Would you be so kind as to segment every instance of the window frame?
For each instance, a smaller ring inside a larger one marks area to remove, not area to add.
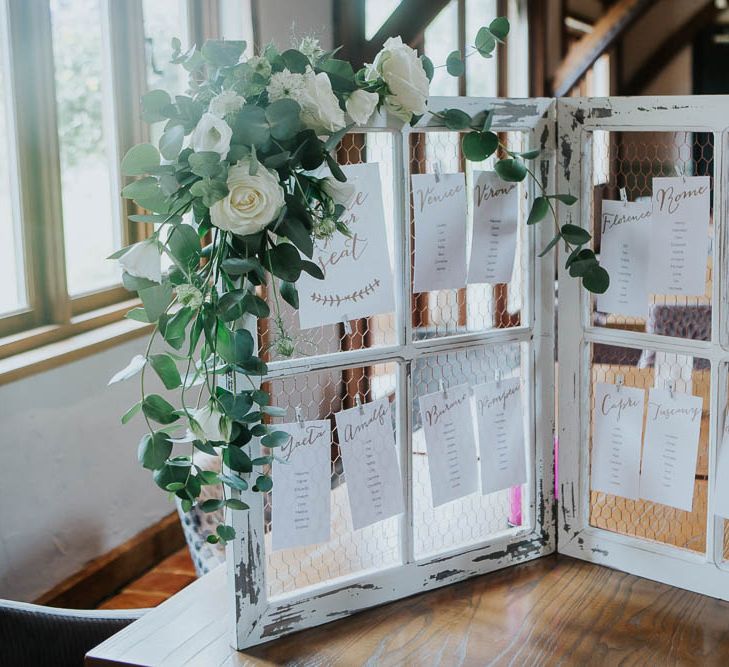
[[[0,359],[78,334],[119,320],[135,302],[135,297],[120,284],[72,296],[67,288],[60,162],[50,0],[23,2],[0,0],[0,11],[5,19],[7,35],[3,42],[8,64],[8,88],[11,92],[8,108],[8,129],[13,175],[11,194],[17,200],[27,306],[0,316]],[[120,174],[119,163],[127,148],[150,139],[150,129],[141,119],[138,100],[147,89],[146,56],[142,0],[100,0],[106,59],[111,79],[112,136],[108,158],[111,170],[112,190],[118,195],[127,181]],[[184,37],[197,44],[219,32],[221,7],[218,0],[185,0],[188,23]],[[143,239],[151,232],[150,226],[129,222],[128,215],[138,212],[132,202],[120,198],[113,210],[123,246]],[[23,58],[13,57],[22,52]]]

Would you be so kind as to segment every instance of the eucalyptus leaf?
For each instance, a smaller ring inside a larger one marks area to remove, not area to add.
[[[132,407],[127,410],[121,418],[121,423],[124,425],[128,423],[136,414],[138,414],[141,409],[142,405],[141,401],[136,403]]]
[[[549,202],[545,197],[541,196],[535,198],[527,220],[527,225],[535,224],[545,218],[549,210]]]
[[[182,383],[180,374],[176,364],[170,355],[163,353],[150,355],[149,360],[150,364],[162,381],[166,389],[171,390],[180,387]]]
[[[146,433],[140,441],[138,449],[138,459],[144,468],[152,470],[160,469],[165,463],[173,450],[173,445],[166,433],[162,432],[156,432],[152,434]]]
[[[250,457],[238,447],[229,445],[223,450],[223,462],[232,470],[242,473],[248,473],[252,472],[252,463]]]
[[[463,130],[469,128],[472,121],[471,116],[460,109],[452,108],[444,111],[444,123],[448,129],[456,131]]]
[[[179,125],[173,125],[164,132],[160,138],[159,143],[159,150],[163,158],[170,161],[175,160],[181,151],[185,135],[183,126]]]
[[[170,403],[160,396],[156,394],[151,394],[145,396],[142,402],[142,411],[148,418],[163,424],[170,424],[178,420],[179,416],[175,412],[174,408]]]
[[[266,254],[266,262],[271,272],[276,276],[288,282],[295,282],[299,277],[302,269],[300,256],[298,251],[294,245],[287,243],[282,243],[270,249]]]
[[[486,58],[490,58],[496,46],[496,39],[489,29],[485,27],[481,27],[477,33],[474,45],[480,55]]]
[[[585,289],[593,293],[600,294],[605,293],[609,287],[610,283],[609,273],[602,267],[597,265],[589,269],[582,278],[582,283]]]
[[[485,132],[473,131],[464,135],[462,141],[462,147],[464,155],[467,159],[475,162],[479,162],[484,160],[494,153],[498,147],[498,136],[491,132]]]
[[[201,51],[202,57],[209,63],[218,66],[232,66],[237,64],[246,47],[246,42],[241,40],[208,40],[204,42]]]
[[[233,124],[234,142],[250,146],[264,146],[269,140],[271,135],[270,126],[263,108],[252,104],[246,104],[238,113]]]
[[[309,58],[299,51],[295,49],[290,49],[280,54],[283,60],[287,69],[293,73],[304,74],[307,68],[310,64]]]
[[[150,322],[155,322],[164,313],[171,302],[172,298],[172,285],[168,283],[163,284],[139,290],[138,294],[142,302],[145,311]]]
[[[266,492],[270,491],[273,487],[273,481],[269,476],[265,475],[259,475],[256,480],[255,486],[259,492]]]
[[[220,171],[220,156],[217,152],[207,151],[202,152],[197,152],[193,153],[189,156],[188,161],[191,171],[195,174],[204,178],[214,177]]]
[[[132,147],[127,152],[121,162],[121,173],[126,176],[139,176],[147,174],[153,169],[160,165],[160,154],[156,147],[151,144],[143,143]]]
[[[454,77],[461,77],[465,72],[465,63],[462,58],[461,52],[458,50],[454,50],[447,56],[446,65],[447,72]]]
[[[169,94],[163,90],[152,90],[142,95],[141,99],[142,111],[142,117],[148,123],[152,123],[165,120],[170,117],[162,111],[171,105],[171,99]]]
[[[571,224],[566,224],[561,227],[561,234],[565,241],[572,244],[581,245],[588,242],[591,238],[590,233],[584,228]]]
[[[139,354],[134,356],[126,367],[118,372],[109,380],[108,385],[111,385],[130,378],[136,375],[143,369],[147,362],[146,356]]]
[[[525,165],[519,158],[508,158],[496,162],[495,167],[496,173],[504,180],[510,182],[522,182],[528,173]]]
[[[510,29],[510,25],[508,19],[505,17],[497,17],[489,24],[489,31],[497,40],[503,41],[507,36]]]
[[[295,309],[299,309],[299,297],[297,289],[293,283],[286,281],[281,281],[280,286],[280,294],[285,301]]]

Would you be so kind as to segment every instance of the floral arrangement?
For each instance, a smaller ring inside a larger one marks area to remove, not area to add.
[[[272,453],[288,436],[265,423],[267,417],[284,415],[252,381],[249,388],[221,387],[222,376],[263,377],[268,371],[251,333],[251,320],[270,317],[277,332],[272,344],[279,355],[293,355],[295,343],[285,327],[278,308],[280,300],[298,308],[297,280],[302,272],[323,280],[323,273],[312,260],[315,244],[336,234],[350,234],[342,218],[353,192],[332,153],[352,125],[365,125],[378,108],[414,125],[426,111],[434,65],[397,37],[388,39],[372,64],[358,71],[310,38],[282,53],[272,45],[246,59],[243,41],[211,41],[183,52],[179,40],[173,40],[173,62],[189,71],[190,93],[172,98],[165,90],[153,90],[142,96],[142,117],[149,123],[165,122],[158,146],[143,144],[131,148],[122,161],[122,174],[136,178],[121,191],[143,211],[129,218],[152,227],[151,236],[112,255],[121,264],[125,288],[138,293],[142,306],[129,311],[128,318],[155,325],[145,353],[136,357],[111,382],[141,375],[140,400],[121,417],[124,424],[140,412],[149,428],[139,443],[138,459],[162,489],[177,496],[186,512],[197,505],[204,511],[247,509],[247,505],[228,490],[266,492],[273,487],[267,471],[274,454],[251,458],[245,448],[256,437]],[[491,114],[485,111],[476,119],[455,108],[434,112],[450,129],[463,132],[463,152],[468,159],[480,161],[500,150],[504,152],[495,169],[504,180],[519,181],[534,173],[526,164],[540,152],[510,153],[491,129]],[[591,236],[579,227],[563,225],[546,251],[561,241],[574,246],[568,262],[572,274],[581,277],[588,290],[605,291],[608,277],[586,245]],[[509,30],[508,20],[500,17],[479,31],[472,53],[488,58]],[[553,200],[575,203],[570,195],[549,195],[545,191],[535,199],[527,224],[533,224],[554,213]],[[145,389],[145,375],[151,371],[157,374],[166,389],[179,391],[179,405]],[[195,449],[221,458],[224,465],[220,474],[195,466]],[[447,58],[447,71],[457,77],[464,73],[463,55],[456,51]],[[223,485],[223,498],[198,501],[205,485]],[[210,542],[231,540],[235,534],[232,526],[220,523]],[[266,284],[273,294],[274,313],[256,291]],[[163,254],[172,261],[168,272],[160,269]],[[188,455],[173,453],[181,444],[190,446]],[[314,175],[324,165],[330,176]]]

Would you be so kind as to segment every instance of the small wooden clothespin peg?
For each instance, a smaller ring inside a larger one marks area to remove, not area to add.
[[[441,165],[440,160],[439,160],[434,163],[434,174],[436,183],[440,183],[440,179],[442,171],[441,170]]]
[[[619,191],[620,197],[621,202],[625,204],[628,203],[627,192],[625,187],[621,187]]]
[[[363,407],[359,393],[357,393],[354,398],[356,407],[358,408],[360,415],[364,415],[364,411]]]
[[[352,330],[351,323],[349,319],[348,315],[344,314],[342,317],[342,322],[344,329],[345,335],[352,335]]]
[[[295,409],[296,420],[299,426],[302,427],[304,426],[304,422],[303,417],[302,410],[300,406],[297,406]]]
[[[681,165],[677,164],[674,166],[677,176],[678,176],[682,178],[684,183],[685,183],[685,174],[683,169]]]
[[[497,369],[495,373],[496,379],[496,383],[497,387],[500,387],[503,377],[503,373],[501,369]]]
[[[676,384],[675,380],[671,379],[670,378],[667,382],[667,386],[669,393],[671,399],[674,399],[675,395]]]
[[[439,388],[443,395],[443,398],[446,399],[448,398],[447,389],[445,384],[443,380],[441,378],[439,381]]]
[[[616,389],[617,393],[620,393],[620,391],[624,384],[624,377],[621,373],[616,376],[616,383],[615,381]]]

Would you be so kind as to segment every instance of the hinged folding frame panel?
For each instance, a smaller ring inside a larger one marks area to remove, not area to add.
[[[315,351],[307,356],[270,362],[267,382],[272,389],[273,402],[286,408],[295,388],[297,397],[332,386],[332,377],[358,379],[370,368],[369,384],[387,382],[394,399],[395,427],[407,512],[377,535],[374,558],[358,561],[358,568],[339,567],[347,552],[343,546],[335,555],[338,561],[332,575],[308,585],[278,588],[267,578],[280,576],[271,566],[269,501],[260,494],[245,494],[250,510],[232,514],[237,537],[227,548],[230,597],[235,618],[234,644],[241,649],[352,614],[361,610],[554,552],[553,516],[554,340],[553,262],[536,260],[536,253],[551,237],[546,225],[526,228],[523,221],[536,192],[533,182],[522,185],[519,302],[520,315],[501,324],[482,321],[484,307],[493,320],[499,295],[479,301],[478,293],[465,303],[466,289],[444,295],[439,292],[423,295],[412,294],[412,233],[409,183],[413,169],[433,173],[441,149],[450,151],[441,171],[465,171],[457,142],[436,117],[428,114],[414,128],[389,125],[385,122],[362,131],[364,138],[353,137],[350,144],[381,165],[393,182],[385,188],[391,193],[396,307],[391,328],[378,338],[365,322],[363,339],[375,342],[357,347],[321,343],[325,338],[314,338]],[[493,379],[493,364],[511,356],[525,392],[528,473],[522,526],[496,528],[486,524],[488,517],[466,505],[451,522],[455,529],[463,522],[473,533],[448,543],[448,534],[436,544],[420,538],[430,520],[414,490],[420,489],[421,456],[415,455],[413,402],[422,390],[461,365],[474,377]],[[493,108],[493,130],[517,139],[522,149],[540,147],[544,150],[534,165],[549,190],[554,190],[555,116],[553,100],[537,99],[511,101],[481,98],[430,98],[430,110],[458,107],[472,114]],[[298,557],[288,562],[302,576],[306,564]],[[339,410],[352,397],[345,392]],[[328,406],[316,418],[331,416]],[[430,317],[419,319],[422,307]],[[315,404],[307,419],[319,409]]]
[[[560,221],[593,230],[594,219],[599,217],[600,198],[619,199],[619,187],[631,189],[630,200],[650,195],[651,177],[698,173],[712,176],[713,228],[704,297],[654,297],[646,322],[597,311],[592,298],[564,268],[565,252],[560,248],[558,295],[558,395],[559,475],[558,552],[708,595],[729,599],[729,571],[724,543],[724,522],[713,514],[713,493],[717,455],[727,397],[727,261],[726,210],[728,97],[686,97],[606,98],[575,98],[558,100],[558,188],[580,197],[575,207],[559,206]],[[630,380],[630,385],[646,389],[656,385],[664,372],[686,385],[680,390],[704,397],[701,436],[692,512],[686,512],[646,501],[631,501],[591,491],[590,485],[591,397],[596,382],[615,382],[619,374]],[[683,325],[690,319],[704,327]]]

